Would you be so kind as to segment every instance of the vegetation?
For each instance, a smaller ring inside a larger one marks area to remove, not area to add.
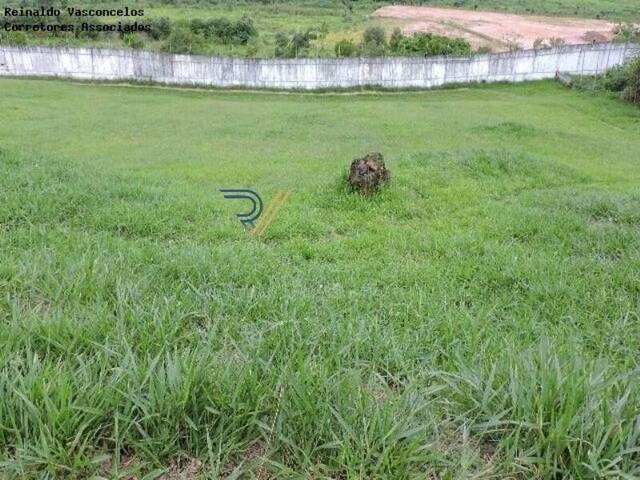
[[[215,0],[152,0],[145,3],[150,7],[161,9],[178,7],[182,9],[220,11],[250,10],[268,12],[279,12],[291,14],[291,20],[305,21],[299,17],[312,17],[330,10],[343,15],[360,15],[371,11],[378,6],[386,4],[398,4],[423,5],[501,11],[526,14],[562,16],[575,16],[589,18],[603,18],[615,21],[639,22],[640,18],[636,0],[565,0],[392,0]],[[38,6],[58,3],[51,0],[22,0],[7,3]],[[76,4],[95,4],[95,2],[88,0],[79,0]],[[98,3],[103,5],[114,4],[113,0]]]
[[[123,43],[129,48],[138,49],[142,49],[144,46],[144,42],[142,38],[138,34],[134,33],[130,33],[123,36]]]
[[[25,46],[29,44],[29,37],[23,32],[10,32],[0,31],[0,44],[7,44],[17,46]]]
[[[621,42],[632,43],[640,43],[640,25],[629,23],[622,23],[616,26],[616,37],[617,41]]]
[[[225,44],[232,44],[245,45],[253,38],[257,35],[257,31],[251,18],[245,15],[236,22],[232,22],[225,18],[217,18],[204,20],[199,18],[192,19],[190,23],[190,28],[193,33],[201,35],[208,40],[213,40]]]
[[[337,42],[335,46],[335,51],[336,57],[348,57],[353,56],[356,52],[357,47],[350,39],[344,39]]]
[[[640,105],[640,58],[628,64],[611,69],[605,74],[598,77],[576,77],[572,83],[576,88],[584,90],[605,91],[614,93],[625,100]]]
[[[535,50],[544,49],[556,48],[561,47],[566,43],[564,39],[556,37],[552,37],[547,40],[539,36],[535,41],[533,46]]]
[[[407,478],[637,478],[640,474],[638,415],[640,411],[640,110],[614,99],[567,90],[554,83],[486,86],[418,93],[339,95],[221,93],[5,79],[0,80],[0,317],[0,467],[3,478],[155,478],[166,469],[199,471],[206,478]],[[295,189],[292,197],[262,240],[248,236],[237,220],[238,202],[222,199],[219,188],[252,187],[268,202],[280,190]],[[349,192],[344,180],[352,158],[379,149],[394,174],[392,183],[370,199]]]
[[[309,30],[303,33],[295,33],[288,35],[280,32],[276,37],[276,42],[275,57],[303,57],[308,56],[311,43],[316,37],[316,32]]]
[[[380,19],[370,15],[376,8],[386,2],[337,0],[245,1],[218,0],[214,1],[179,1],[167,0],[146,3],[144,21],[151,24],[151,32],[137,32],[143,41],[145,50],[172,50],[166,41],[173,28],[182,30],[179,36],[186,37],[183,30],[187,28],[204,41],[193,40],[186,43],[198,46],[198,54],[272,57],[283,53],[277,41],[285,36],[292,40],[295,35],[303,36],[308,32],[316,33],[305,50],[305,56],[328,57],[336,55],[336,46],[341,40],[350,41],[357,46],[361,45],[364,32],[371,27],[382,27],[388,32],[403,25],[402,20]],[[431,0],[427,2],[406,2],[414,4],[436,5],[472,9],[478,8],[522,13],[556,15],[573,15],[591,18],[601,17],[620,23],[619,40],[634,38],[634,23],[640,22],[640,11],[637,7],[637,0],[585,0],[576,4],[575,0],[526,0],[484,0],[480,2],[469,0]],[[24,38],[10,38],[5,34],[0,34],[0,42],[11,43],[18,41],[33,44],[75,46],[118,47],[129,46],[122,34],[92,32],[80,35],[59,33],[55,34],[30,34]],[[244,18],[251,20],[251,27],[239,37],[233,33],[234,26]],[[41,2],[25,0],[19,4],[41,5]],[[61,18],[66,22],[76,23],[77,19]],[[366,50],[379,51],[379,46],[374,45]],[[8,19],[0,16],[0,25]],[[514,42],[513,49],[519,48]]]
[[[640,105],[640,58],[634,62],[628,67],[627,79],[627,83],[623,91],[623,98],[628,101]]]
[[[181,27],[173,28],[166,41],[162,46],[162,49],[170,53],[181,54],[193,54],[201,52],[203,50],[205,41],[202,35],[193,33],[190,29],[182,25]]]
[[[395,54],[408,56],[417,54],[426,56],[449,55],[468,55],[472,53],[471,45],[463,39],[440,36],[429,33],[419,32],[415,33],[411,36],[403,36],[400,29],[395,29],[392,35],[390,43],[390,50]]]
[[[88,20],[82,17],[72,18],[67,16],[42,18],[29,16],[5,18],[2,23],[11,25],[43,23],[57,27],[65,25],[74,25],[73,31],[33,32],[27,33],[20,31],[6,33],[0,40],[4,43],[24,45],[33,40],[56,39],[60,43],[67,39],[98,41],[113,38],[121,39],[124,46],[131,48],[142,48],[145,44],[144,36],[148,42],[161,41],[157,46],[162,50],[174,53],[205,53],[211,44],[234,45],[247,46],[249,42],[257,37],[258,33],[251,18],[245,15],[236,21],[231,21],[224,17],[216,18],[181,20],[175,21],[167,17],[153,18],[147,21],[149,29],[139,32],[134,28],[138,21],[120,21],[116,31],[85,31],[80,26]],[[91,23],[96,25],[96,28],[110,24],[91,18]]]

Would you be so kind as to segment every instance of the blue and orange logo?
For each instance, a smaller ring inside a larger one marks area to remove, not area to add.
[[[275,219],[291,195],[291,189],[286,192],[279,191],[270,203],[265,211],[263,202],[259,194],[253,190],[245,189],[220,189],[223,194],[225,199],[243,199],[251,202],[251,209],[249,212],[239,213],[237,215],[242,225],[248,228],[251,236],[262,236]]]

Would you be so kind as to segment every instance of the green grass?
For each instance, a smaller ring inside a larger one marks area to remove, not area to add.
[[[65,82],[3,79],[0,87],[0,478],[129,478],[152,478],[171,466],[175,472],[199,459],[202,478],[436,478],[637,478],[640,474],[640,110],[613,99],[567,90],[551,82],[414,93],[335,95],[212,92],[74,84]],[[293,188],[294,194],[262,240],[248,236],[235,217],[239,205],[222,197],[218,188],[253,187],[268,201],[279,190]],[[372,150],[382,151],[394,175],[391,185],[369,200],[350,193],[342,183],[351,159]]]

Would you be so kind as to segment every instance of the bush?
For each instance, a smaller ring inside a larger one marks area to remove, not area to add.
[[[445,37],[423,32],[414,33],[412,36],[403,36],[394,31],[390,44],[390,48],[394,54],[403,55],[423,55],[427,56],[446,55],[469,55],[472,51],[469,43],[462,39]]]
[[[566,41],[559,37],[549,37],[548,41],[541,37],[537,37],[533,45],[534,50],[550,49],[554,48],[558,48],[566,45]]]
[[[123,42],[126,47],[134,49],[142,49],[144,46],[144,42],[139,34],[133,33],[128,33],[123,36]]]
[[[257,31],[251,18],[247,16],[244,16],[235,23],[225,18],[218,18],[206,20],[198,18],[190,20],[189,27],[193,34],[199,35],[208,40],[214,40],[224,44],[229,44],[246,45],[249,41],[257,36]]]
[[[289,38],[286,34],[282,32],[278,32],[275,37],[275,46],[276,44],[275,53],[275,57],[286,57],[289,50]]]
[[[356,50],[356,46],[352,41],[347,39],[343,39],[336,43],[335,48],[335,53],[337,57],[348,57],[353,56]]]
[[[161,18],[151,19],[150,24],[151,29],[149,34],[152,39],[156,40],[160,40],[168,38],[172,31],[173,25],[171,19],[167,17],[159,17]]]
[[[190,54],[202,52],[204,49],[205,43],[202,36],[194,33],[189,29],[184,27],[180,27],[178,28],[174,28],[167,40],[162,46],[162,50],[170,53],[179,54]]]
[[[199,18],[195,18],[190,21],[189,26],[190,30],[197,35],[201,35],[208,38],[208,22]]]
[[[379,27],[368,27],[364,32],[362,41],[360,45],[360,51],[363,56],[381,56],[387,54],[387,46],[385,32],[383,28]]]
[[[628,67],[628,82],[624,90],[623,95],[624,99],[633,103],[640,105],[640,57]]]
[[[602,77],[579,77],[573,84],[576,88],[584,90],[607,91],[616,93],[625,100],[640,105],[640,58],[636,58],[632,63],[610,69]]]
[[[378,46],[386,46],[386,37],[384,29],[381,27],[372,26],[374,27],[369,27],[364,31],[363,35],[362,44],[370,44]]]
[[[627,86],[629,81],[629,70],[628,66],[618,66],[609,70],[602,78],[596,88],[598,88],[614,92],[623,92]]]
[[[307,53],[312,41],[317,38],[316,33],[311,30],[309,30],[303,33],[295,33],[292,35],[288,35],[281,32],[276,35],[276,42],[275,57],[286,57],[291,58],[303,56]]]
[[[488,46],[482,46],[478,48],[475,53],[479,55],[484,55],[493,53],[493,50]]]
[[[549,40],[549,44],[551,48],[558,48],[563,46],[566,45],[566,41],[563,39],[559,37],[551,37]]]
[[[0,44],[5,44],[17,46],[22,46],[27,45],[28,41],[28,35],[24,32],[4,32],[0,31]]]
[[[246,57],[250,58],[254,58],[258,56],[259,51],[259,47],[258,43],[254,40],[253,40],[248,43],[245,51],[246,55]]]
[[[207,26],[205,34],[206,38],[212,38],[224,44],[227,44],[232,42],[234,27],[231,21],[225,18],[209,19],[206,24]]]
[[[614,29],[615,39],[617,42],[632,43],[640,43],[640,25],[637,25],[629,23],[623,23],[618,25]]]
[[[232,35],[232,39],[233,43],[242,45],[246,45],[253,37],[257,36],[257,31],[255,27],[251,18],[245,15],[234,25]]]
[[[401,43],[403,42],[404,36],[400,28],[396,27],[393,31],[389,43],[389,47],[392,52],[399,52],[401,49]]]

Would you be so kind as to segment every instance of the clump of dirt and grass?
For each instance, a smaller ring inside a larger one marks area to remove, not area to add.
[[[361,158],[354,159],[350,167],[348,179],[348,183],[353,190],[364,195],[370,194],[378,190],[389,182],[391,178],[391,173],[386,166],[383,155],[378,152],[372,152]]]

